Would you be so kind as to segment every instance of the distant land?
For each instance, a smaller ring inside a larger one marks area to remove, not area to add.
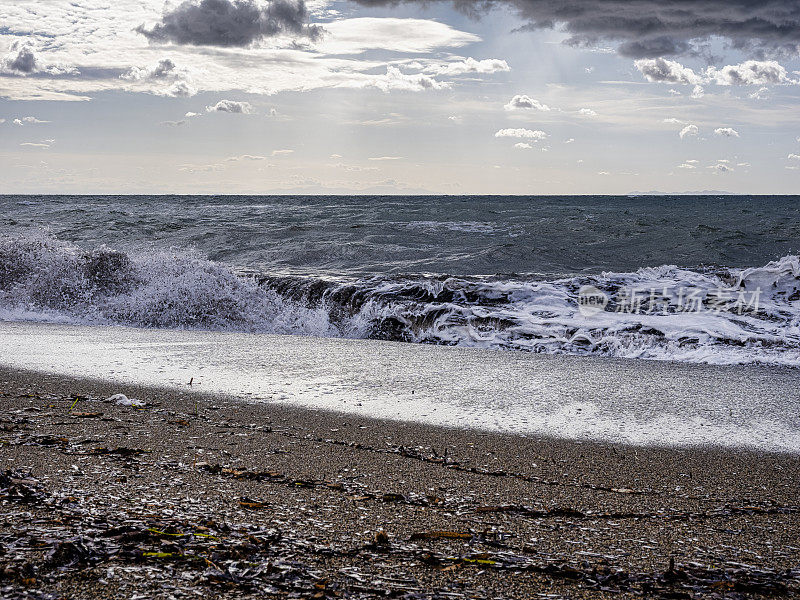
[[[738,195],[730,191],[708,190],[704,190],[702,191],[692,191],[674,192],[652,191],[647,191],[643,192],[637,191],[631,192],[627,195],[657,196],[670,196],[693,195]]]

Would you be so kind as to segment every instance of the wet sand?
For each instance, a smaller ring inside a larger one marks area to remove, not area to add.
[[[233,398],[0,369],[0,546],[0,594],[4,598],[184,598],[189,597],[446,598],[624,597],[638,595],[680,597],[795,596],[800,590],[799,470],[798,455],[707,448],[669,449],[590,443],[432,427],[268,404],[244,403]],[[102,400],[118,392],[147,402],[144,407],[121,406]]]

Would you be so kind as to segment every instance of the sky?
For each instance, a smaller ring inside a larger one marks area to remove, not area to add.
[[[13,0],[0,6],[0,193],[177,194],[615,194],[714,190],[753,194],[794,194],[800,191],[800,0],[460,0],[450,1],[209,0]]]

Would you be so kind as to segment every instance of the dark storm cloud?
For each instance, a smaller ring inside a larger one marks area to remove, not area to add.
[[[497,7],[512,7],[525,23],[519,28],[525,30],[563,28],[570,36],[565,42],[574,46],[591,46],[601,42],[618,43],[618,52],[622,55],[635,58],[649,58],[703,51],[703,42],[714,36],[725,37],[733,47],[752,52],[759,56],[786,54],[797,54],[800,41],[800,0],[492,0],[451,0],[454,6],[465,13],[477,16]],[[353,0],[359,4],[371,6],[397,5],[401,2],[427,4],[432,0]]]
[[[152,42],[230,47],[245,47],[263,38],[284,34],[314,38],[320,35],[321,27],[307,25],[308,13],[304,0],[273,0],[265,5],[254,0],[187,0],[174,8],[164,13],[161,22],[148,30],[142,25],[135,29]]]

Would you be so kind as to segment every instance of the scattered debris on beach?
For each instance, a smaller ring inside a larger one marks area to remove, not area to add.
[[[449,599],[650,597],[663,598],[712,598],[791,597],[800,594],[800,550],[794,544],[800,506],[770,498],[726,496],[724,489],[667,492],[643,479],[634,485],[557,477],[560,466],[527,474],[512,465],[478,465],[454,452],[387,442],[382,446],[361,436],[329,438],[295,427],[251,422],[211,410],[196,415],[193,398],[181,410],[149,401],[135,412],[108,396],[102,410],[77,410],[75,396],[5,393],[10,408],[0,418],[0,451],[5,459],[0,474],[0,596],[7,600],[107,597],[177,598],[218,597]],[[342,459],[334,471],[310,458],[311,454]],[[258,456],[243,451],[244,447],[262,449]]]

